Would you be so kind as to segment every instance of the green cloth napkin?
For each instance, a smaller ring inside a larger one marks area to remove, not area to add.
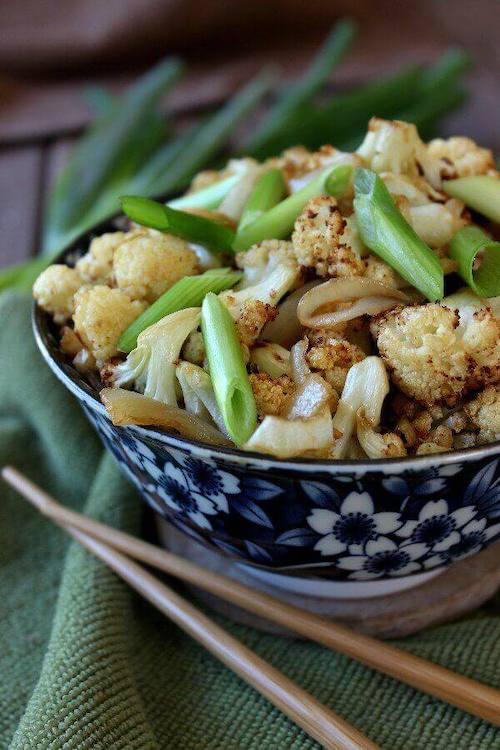
[[[86,750],[159,750],[279,750],[318,749],[318,745],[257,694],[125,586],[115,576],[2,484],[0,507],[0,747],[15,750]],[[31,333],[28,299],[6,293],[0,299],[0,464],[13,463],[64,503],[137,534],[144,506],[100,444],[73,397],[54,378],[37,353]],[[500,730],[313,644],[263,634],[216,617],[219,623],[387,750],[483,750],[500,747]],[[437,627],[401,642],[401,647],[486,683],[500,688],[500,597],[460,623]]]

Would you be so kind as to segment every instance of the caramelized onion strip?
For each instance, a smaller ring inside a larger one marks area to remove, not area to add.
[[[178,407],[170,406],[135,392],[117,388],[106,388],[100,391],[100,397],[113,424],[119,426],[131,425],[152,426],[169,431],[174,431],[187,438],[197,440],[215,445],[232,446],[232,442],[216,429],[199,418]]]
[[[410,298],[404,292],[374,280],[355,277],[356,278],[332,279],[306,292],[300,300],[297,309],[298,319],[303,326],[311,328],[329,328],[364,315],[375,315],[396,305],[409,302]],[[342,305],[337,309],[323,311],[326,307],[330,307],[335,305]]]

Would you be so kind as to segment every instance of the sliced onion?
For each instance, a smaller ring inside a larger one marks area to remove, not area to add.
[[[285,375],[289,373],[290,359],[290,352],[285,348],[276,343],[272,343],[267,341],[258,342],[250,351],[250,362],[256,366],[260,372],[264,372],[275,378]]]
[[[396,305],[409,301],[408,295],[401,291],[377,281],[364,278],[355,277],[342,279],[332,279],[306,292],[299,302],[297,309],[298,319],[303,326],[314,328],[326,328],[335,327],[340,323],[352,320],[363,315],[375,315]],[[347,307],[343,306],[339,309],[326,312],[320,312],[321,308],[341,303],[353,303]]]
[[[274,320],[266,324],[261,334],[261,338],[281,345],[286,348],[290,348],[302,335],[302,326],[297,316],[297,307],[305,292],[322,283],[318,280],[314,280],[302,286],[290,294],[278,307],[278,314]]]
[[[332,390],[328,383],[319,375],[315,374],[311,374],[306,377],[294,394],[289,404],[285,415],[287,419],[309,418],[315,415],[321,410],[328,406],[332,395]]]
[[[303,455],[311,451],[318,451],[330,447],[333,443],[332,419],[329,409],[326,408],[314,416],[308,419],[302,419],[288,420],[282,417],[272,416],[266,416],[251,437],[243,447],[247,450],[261,452],[281,458],[289,458]]]
[[[170,431],[175,431],[184,437],[216,445],[233,446],[232,442],[216,429],[202,420],[180,408],[167,405],[138,393],[118,388],[106,388],[100,391],[100,397],[113,424],[119,426],[130,425],[153,426]]]
[[[293,346],[290,352],[290,370],[293,381],[298,384],[303,383],[305,380],[311,373],[310,369],[306,363],[305,356],[308,345],[307,339],[302,339]]]

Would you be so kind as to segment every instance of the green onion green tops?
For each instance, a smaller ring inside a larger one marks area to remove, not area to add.
[[[178,236],[190,242],[202,245],[214,251],[231,251],[234,233],[231,229],[215,221],[186,212],[175,209],[147,198],[136,196],[123,196],[121,200],[122,210],[134,221],[145,226]]]
[[[450,256],[457,261],[459,274],[479,297],[492,297],[500,295],[500,243],[492,240],[487,234],[477,227],[469,226],[461,229],[454,236],[450,244]],[[478,253],[482,254],[478,259]]]
[[[263,174],[258,180],[246,204],[238,226],[239,231],[259,218],[267,211],[272,208],[283,199],[287,192],[286,183],[281,170],[277,169],[271,169]]]
[[[437,256],[420,238],[397,209],[382,179],[373,171],[363,168],[356,168],[354,179],[355,196],[354,205],[357,224],[363,242],[431,301],[435,301],[444,297],[444,274]]]
[[[242,445],[249,439],[256,426],[256,405],[243,358],[242,351],[233,319],[224,305],[214,293],[208,293],[202,305],[201,328],[212,381],[218,405],[228,433],[237,445]]]
[[[236,285],[240,279],[242,274],[227,268],[209,270],[201,275],[182,278],[163,294],[132,323],[121,336],[118,343],[119,350],[128,354],[137,346],[137,338],[141,332],[155,323],[165,316],[182,309],[201,306],[203,300],[206,294],[210,292],[219,293]]]
[[[330,167],[322,171],[311,179],[305,186],[276,205],[253,222],[245,226],[237,232],[233,246],[235,250],[246,250],[254,244],[267,239],[283,239],[290,235],[293,229],[295,221],[309,200],[327,191],[327,187],[335,197],[341,197],[347,188],[353,170],[350,165],[343,164],[334,167]]]
[[[205,188],[184,195],[179,198],[169,201],[168,206],[176,209],[193,208],[197,207],[212,210],[217,208],[225,197],[241,178],[241,174],[235,174],[218,181]]]
[[[500,179],[492,176],[484,175],[480,176],[471,176],[445,181],[443,185],[443,189],[449,196],[460,199],[468,206],[495,222],[500,223]]]

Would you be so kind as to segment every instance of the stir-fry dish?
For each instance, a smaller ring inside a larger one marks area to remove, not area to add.
[[[96,236],[74,267],[57,263],[44,270],[34,285],[34,298],[60,328],[60,348],[78,370],[99,386],[101,398],[113,423],[151,426],[216,445],[233,446],[282,458],[361,459],[438,453],[495,441],[500,437],[500,244],[494,240],[495,223],[500,223],[500,179],[491,152],[463,136],[423,142],[413,124],[373,118],[361,146],[349,154],[328,145],[313,153],[299,146],[261,163],[249,158],[232,159],[223,170],[198,173],[186,194],[165,204],[138,196],[124,196],[121,206],[129,221],[127,229]]]

